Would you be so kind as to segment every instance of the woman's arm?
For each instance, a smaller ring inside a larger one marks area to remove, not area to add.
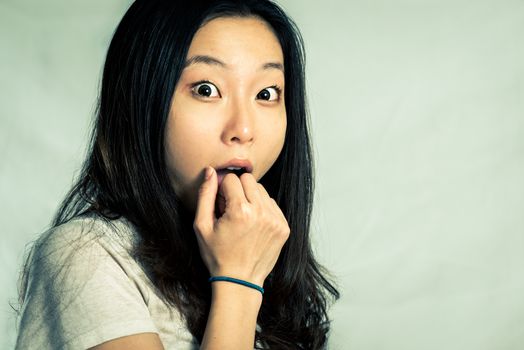
[[[212,288],[213,294],[210,312],[201,349],[210,350],[218,349],[222,350],[233,349],[253,349],[257,316],[262,300],[261,292],[243,286],[225,282],[214,282]],[[157,333],[141,333],[111,340],[91,348],[92,350],[165,350]]]
[[[200,189],[194,225],[202,257],[212,276],[225,276],[241,279],[262,286],[266,278],[274,267],[283,246],[289,236],[289,227],[284,215],[276,203],[250,173],[245,173],[238,177],[232,174],[226,175],[219,190],[215,170],[210,167],[205,180]],[[262,302],[262,294],[255,289],[229,282],[212,282],[212,302],[201,349],[206,350],[224,349],[251,350],[255,344],[256,321]],[[225,209],[223,214],[218,220],[215,216],[215,204],[218,194],[225,200]]]
[[[157,333],[141,333],[122,337],[105,342],[89,349],[90,350],[124,350],[122,349],[131,350],[141,350],[145,349],[152,350],[164,350],[164,348],[159,337]]]
[[[222,182],[220,193],[226,201],[224,214],[217,220],[214,212],[218,186],[216,173],[213,169],[210,176],[202,185],[200,190],[194,226],[202,257],[212,276],[225,276],[245,280],[263,287],[264,280],[274,267],[283,246],[289,235],[287,221],[275,202],[250,173],[243,174],[240,178],[234,175],[227,175]],[[255,289],[229,282],[217,281],[212,283],[212,297],[210,311],[202,343],[201,350],[252,350],[255,343],[256,321],[262,302],[263,295]],[[94,348],[98,350],[143,349],[159,350],[163,348],[158,335],[151,333],[142,333],[109,341]]]
[[[202,343],[201,350],[248,349],[253,349],[255,334],[257,317],[262,301],[262,296],[260,292],[240,285],[227,282],[214,282],[212,288],[212,302],[210,312],[208,318],[204,337]]]
[[[222,350],[233,349],[253,349],[257,317],[262,300],[261,292],[243,286],[225,282],[215,282],[212,287],[213,293],[212,302],[201,350],[211,350],[218,349]],[[164,350],[163,346],[157,333],[141,333],[111,340],[91,348],[90,350]]]

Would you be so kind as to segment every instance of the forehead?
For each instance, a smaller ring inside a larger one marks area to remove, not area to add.
[[[279,62],[283,64],[283,53],[278,39],[269,25],[264,21],[256,17],[221,17],[212,20],[203,25],[196,33],[190,45],[187,57],[202,55],[217,57],[228,65],[239,66],[253,64],[258,64],[261,62]]]

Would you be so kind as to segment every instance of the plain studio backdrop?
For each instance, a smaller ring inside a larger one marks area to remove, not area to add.
[[[278,1],[298,24],[304,36],[307,53],[307,81],[317,178],[312,240],[319,258],[337,277],[342,297],[332,310],[333,326],[329,349],[352,350],[524,350],[524,0],[403,0],[317,1],[283,0]],[[58,205],[70,187],[84,157],[103,62],[111,35],[130,2],[122,0],[0,0],[0,187],[1,209],[0,349],[12,348],[15,337],[15,317],[9,303],[16,302],[16,284],[25,246],[47,227]]]

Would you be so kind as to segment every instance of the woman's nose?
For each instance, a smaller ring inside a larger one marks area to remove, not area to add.
[[[253,111],[250,110],[247,102],[235,101],[228,110],[228,116],[222,135],[223,142],[227,144],[232,144],[236,143],[240,144],[244,144],[253,142],[254,136],[254,126]]]

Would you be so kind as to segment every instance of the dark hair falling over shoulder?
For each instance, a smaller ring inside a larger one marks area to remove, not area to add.
[[[260,181],[278,204],[287,219],[291,232],[274,269],[265,282],[264,287],[266,291],[258,320],[260,327],[256,337],[260,344],[270,349],[320,349],[326,347],[330,322],[327,313],[330,301],[339,297],[339,293],[326,277],[326,273],[314,258],[310,245],[309,234],[313,195],[313,162],[308,127],[305,93],[303,43],[295,25],[275,3],[265,0],[137,0],[131,6],[116,29],[107,54],[90,150],[78,181],[62,204],[53,222],[54,227],[86,212],[96,212],[108,219],[123,216],[136,225],[144,242],[135,253],[166,301],[180,309],[193,335],[201,341],[204,332],[210,305],[210,288],[207,280],[208,272],[201,258],[193,228],[194,213],[187,211],[175,194],[168,177],[164,155],[164,131],[175,86],[181,74],[192,38],[201,25],[213,18],[229,16],[255,16],[264,20],[272,27],[282,47],[284,58],[286,88],[285,99],[288,124],[283,150],[273,166]]]

